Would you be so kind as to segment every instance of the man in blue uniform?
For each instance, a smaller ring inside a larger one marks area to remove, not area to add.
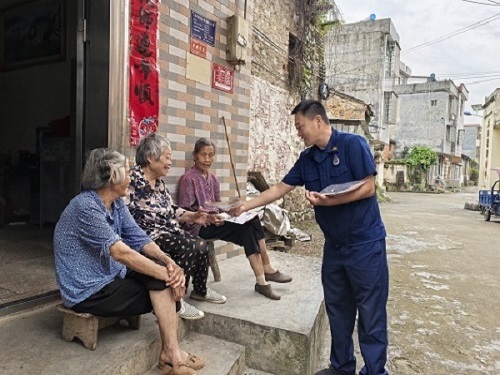
[[[366,141],[361,136],[336,131],[330,126],[324,106],[319,101],[307,100],[297,105],[292,112],[295,117],[295,126],[307,149],[303,151],[295,164],[282,181],[232,211],[233,215],[273,202],[298,186],[306,186],[306,197],[314,206],[316,219],[325,236],[322,272],[322,279],[332,338],[330,366],[314,375],[355,375],[356,367],[352,337],[356,316],[358,312],[358,340],[364,363],[359,375],[388,375],[385,368],[388,344],[386,307],[388,295],[388,269],[385,240],[386,234],[376,198],[374,176],[376,172],[374,161]],[[327,196],[318,192],[329,186],[354,181],[365,181],[360,187],[344,194]]]

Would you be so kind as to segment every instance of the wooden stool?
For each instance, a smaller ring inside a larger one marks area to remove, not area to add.
[[[221,281],[221,276],[219,267],[217,259],[215,253],[215,249],[214,242],[218,240],[219,239],[210,239],[206,240],[208,248],[209,254],[209,264],[213,274],[215,282],[216,281],[217,282]]]
[[[65,307],[62,304],[57,306],[58,310],[63,313],[62,339],[69,342],[73,341],[75,337],[81,340],[85,348],[91,350],[95,350],[96,348],[99,328],[100,329],[116,324],[122,320],[126,320],[130,328],[138,330],[140,327],[140,315],[120,317],[100,317],[87,313],[79,313]]]

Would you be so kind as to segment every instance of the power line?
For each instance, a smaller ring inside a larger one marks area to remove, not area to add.
[[[480,2],[475,1],[471,0],[462,0],[460,1],[467,2],[477,4],[489,6],[500,6],[500,3],[495,2],[491,0],[486,0],[488,1],[492,3],[493,4],[491,4]]]
[[[467,26],[463,28],[444,35],[436,39],[421,44],[413,47],[405,51],[402,51],[402,53],[409,53],[421,48],[423,48],[451,38],[458,35],[485,25],[496,20],[500,19],[500,12],[494,15],[481,20],[473,24]]]
[[[469,76],[477,76],[493,74],[500,74],[500,71],[489,71],[487,72],[465,72],[457,73],[459,72],[453,73],[441,73],[443,72],[436,73],[437,75],[444,76],[452,76],[456,77]]]
[[[496,73],[488,74],[478,74],[462,75],[462,76],[450,74],[436,74],[437,76],[444,77],[449,77],[453,79],[460,80],[466,80],[482,78],[500,77],[500,72]],[[354,78],[359,77],[359,74],[350,74],[346,72],[339,72],[334,75],[337,77],[346,79],[349,78]],[[372,76],[379,77],[379,73],[364,73],[365,76]],[[394,78],[393,76],[388,78]]]
[[[464,77],[460,77],[456,79],[464,80],[468,80],[482,78],[489,78],[500,77],[500,74],[494,74],[490,75],[474,76]]]
[[[327,78],[330,82],[341,81],[345,84],[349,81],[355,80],[367,83],[380,80],[381,79],[368,76],[375,74],[366,73],[364,78],[356,74],[353,75],[348,73],[364,70],[368,66],[375,66],[388,60],[388,56],[382,56],[381,58],[367,59],[363,62],[358,60],[362,64],[346,64],[350,67],[345,66],[338,70],[332,68],[332,64],[337,65],[333,62],[339,58],[335,57],[344,53],[336,53],[335,43],[329,43],[333,48],[325,50],[325,57],[327,68]],[[491,78],[488,80],[495,80],[500,71],[492,71],[488,72],[447,73],[435,74],[441,77],[448,76],[450,80],[457,81],[482,78]],[[479,21],[475,23],[438,38],[439,41],[444,38],[448,38],[484,25],[495,20],[500,19],[500,12],[494,15]],[[330,32],[326,40],[335,38],[335,32]],[[437,41],[431,41],[422,44],[421,46],[433,44]],[[363,50],[355,51],[350,50],[351,53],[361,52]],[[395,77],[385,77],[388,78],[397,78]],[[476,82],[471,83],[475,84]]]
[[[486,82],[497,80],[500,80],[500,77],[496,77],[498,78],[494,78],[483,80],[467,83],[465,84],[469,85],[472,85],[481,83]]]
[[[341,85],[354,81],[366,83],[381,81],[376,72],[368,73],[370,72],[365,72],[363,78],[358,74],[351,74],[364,69],[365,67],[377,65],[384,62],[387,58],[385,56],[381,58],[376,58],[358,65],[354,64],[350,65],[351,67],[345,70],[332,71],[330,65],[334,62],[335,58],[330,58],[330,60],[327,64],[329,67],[326,78],[331,82],[342,81]],[[459,82],[472,79],[489,78],[494,81],[499,74],[500,76],[500,71],[490,71],[488,72],[473,72],[451,73],[436,73],[436,77],[450,77],[446,79]],[[387,79],[398,78],[396,77],[384,77]],[[374,75],[378,76],[370,78],[369,76],[373,76]],[[331,56],[336,54],[327,54]]]
[[[332,65],[335,65],[335,60],[342,59],[337,55],[341,55],[344,53],[335,53],[335,44],[332,40],[329,44],[331,49],[325,48],[325,64],[328,72],[334,73],[329,76],[332,77],[337,77],[352,72],[358,71],[369,66],[376,66],[386,61],[389,57],[383,56],[379,58],[375,58],[370,60],[366,60],[363,62],[359,60],[357,62],[362,64],[346,64],[350,66],[348,69],[336,71],[332,69]],[[456,73],[436,73],[437,76],[452,76],[456,78],[456,80],[464,79],[469,76],[473,76],[477,75],[477,78],[484,74],[493,74],[500,73],[500,71],[492,71],[490,72],[478,72]],[[349,50],[351,54],[361,53],[363,49],[357,50]],[[500,13],[499,13],[491,17],[499,17],[500,20]],[[327,38],[335,39],[333,32],[332,35]]]
[[[350,71],[331,72],[332,74],[327,73],[326,78],[330,81],[335,82],[340,85],[352,83],[354,81],[362,83],[378,82],[386,80],[401,78],[400,76],[387,76],[383,78],[376,72],[359,74],[353,73]],[[469,83],[465,82],[467,81],[480,79],[484,79],[481,82],[492,80],[500,79],[500,72],[493,72],[489,73],[481,73],[462,75],[461,76],[453,74],[436,74],[437,78],[439,75],[438,81],[448,80],[449,81]],[[359,70],[359,65],[356,69],[354,70]],[[410,79],[416,77],[410,76]],[[426,78],[423,75],[422,78]]]

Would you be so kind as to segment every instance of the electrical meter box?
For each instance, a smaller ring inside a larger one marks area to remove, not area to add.
[[[236,65],[244,65],[247,56],[247,52],[249,28],[247,20],[236,15],[233,15],[227,19],[227,35],[226,60],[230,63]]]

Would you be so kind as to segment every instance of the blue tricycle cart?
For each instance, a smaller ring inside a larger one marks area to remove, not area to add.
[[[491,189],[487,190],[479,190],[479,205],[480,211],[484,216],[484,221],[490,221],[492,216],[496,217],[500,216],[500,179],[492,185]],[[493,169],[496,170],[500,177],[500,168]]]

